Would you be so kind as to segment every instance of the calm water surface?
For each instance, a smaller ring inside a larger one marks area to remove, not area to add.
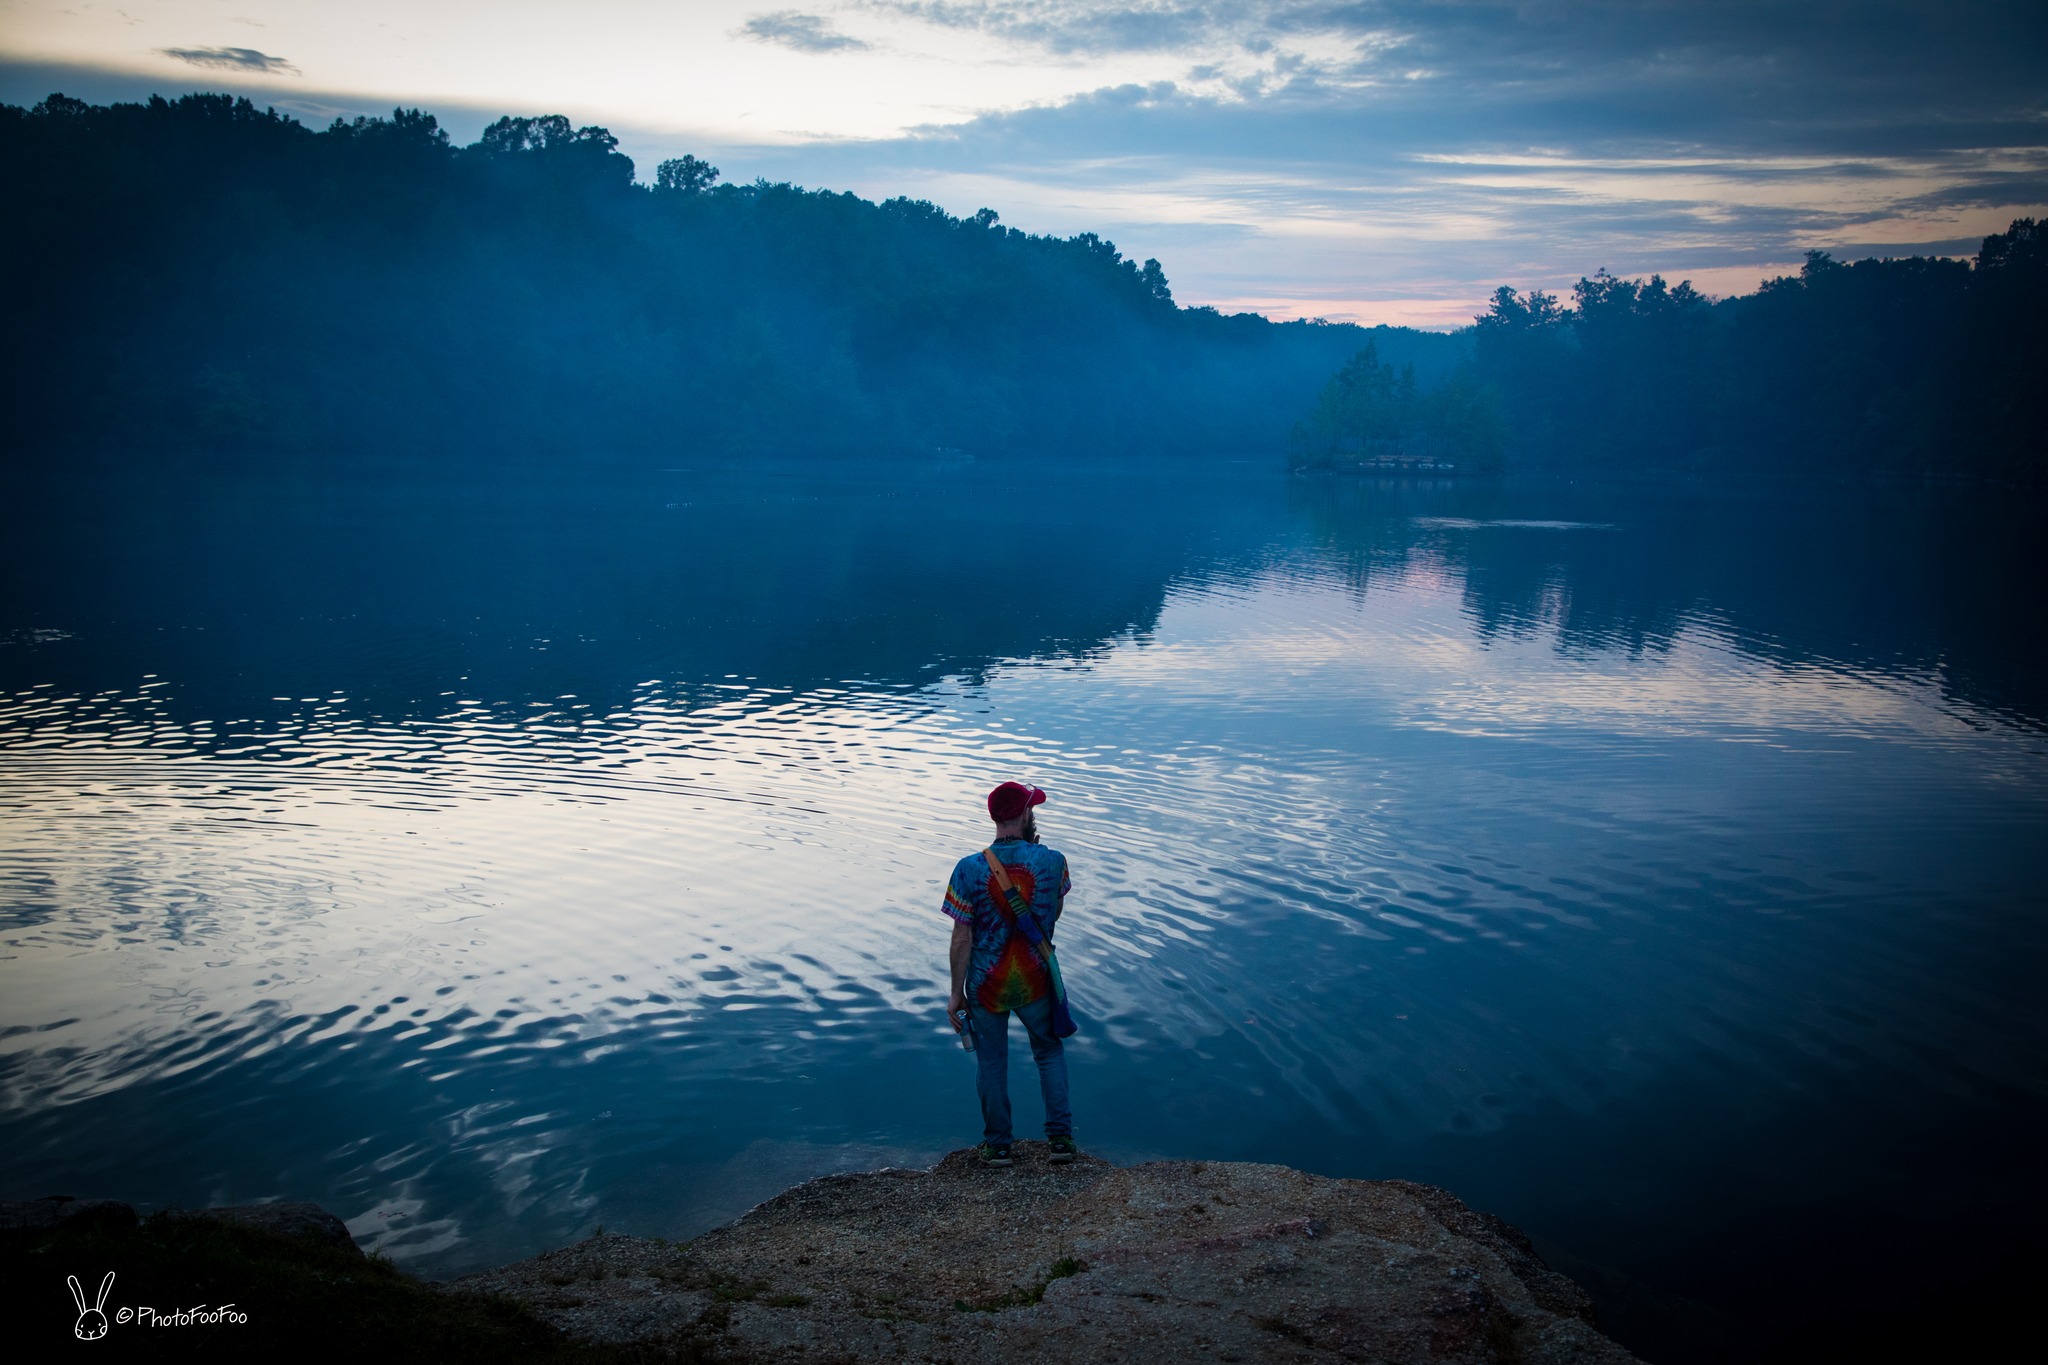
[[[1047,786],[1043,831],[1075,867],[1062,953],[1085,1028],[1071,1044],[1078,1134],[1114,1160],[1195,1155],[1434,1181],[1525,1226],[1650,1346],[1712,1335],[1726,1313],[1804,1325],[2006,1264],[2044,1211],[2048,766],[2039,537],[2028,512],[1957,494],[1756,495],[1303,484],[1245,462],[1174,480],[1073,469],[1026,481],[972,465],[335,480],[279,479],[19,491],[10,500],[0,652],[0,1187],[176,1204],[310,1198],[342,1213],[363,1244],[431,1276],[521,1257],[604,1226],[673,1238],[723,1222],[792,1181],[831,1170],[918,1163],[978,1139],[969,1060],[944,1028],[944,874],[987,835],[979,795],[1007,776]]]

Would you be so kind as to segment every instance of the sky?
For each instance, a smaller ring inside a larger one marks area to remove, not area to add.
[[[1561,289],[1596,269],[1688,279],[1713,295],[1744,293],[1820,248],[1841,256],[1974,253],[1980,238],[2021,216],[2048,217],[2048,2],[1836,3],[1406,0],[832,0],[789,8],[743,0],[348,0],[0,0],[0,101],[27,105],[56,90],[94,102],[225,89],[321,126],[334,117],[420,106],[466,143],[499,114],[561,113],[610,128],[647,180],[665,156],[708,156],[726,176],[928,199],[959,215],[991,206],[1008,225],[1039,233],[1101,232],[1132,258],[1160,258],[1181,304],[1442,328],[1466,323],[1498,284]]]

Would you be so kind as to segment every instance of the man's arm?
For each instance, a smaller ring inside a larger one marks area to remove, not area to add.
[[[973,946],[973,931],[968,924],[955,921],[952,931],[949,952],[951,976],[951,986],[948,1005],[949,1015],[955,1015],[966,1007],[964,987]]]

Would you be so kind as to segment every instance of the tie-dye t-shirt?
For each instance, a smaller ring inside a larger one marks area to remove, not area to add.
[[[1024,937],[1011,931],[1008,919],[996,906],[1002,892],[984,857],[979,851],[960,860],[954,869],[943,902],[944,913],[973,930],[973,949],[967,973],[967,994],[987,1011],[1007,1011],[1038,1000],[1048,993],[1051,984],[1040,959]],[[1026,900],[1035,918],[1049,939],[1071,885],[1065,856],[1053,849],[1019,840],[1002,840],[992,845],[1013,885]]]

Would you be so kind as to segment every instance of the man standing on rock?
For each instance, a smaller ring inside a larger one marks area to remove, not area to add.
[[[1009,1017],[1014,1013],[1024,1024],[1039,1075],[1050,1163],[1071,1163],[1078,1153],[1072,1134],[1066,1062],[1054,1015],[1065,1010],[1055,998],[1057,966],[1048,960],[1051,937],[1071,885],[1064,855],[1039,843],[1033,808],[1047,800],[1043,790],[1008,780],[989,793],[986,805],[997,835],[990,849],[962,858],[953,870],[942,907],[954,921],[950,949],[951,985],[948,1008],[957,1029],[963,1010],[977,1050],[977,1088],[985,1126],[979,1156],[986,1165],[1010,1167],[1013,1138],[1007,1071]],[[1020,909],[1033,923],[1019,924]]]

